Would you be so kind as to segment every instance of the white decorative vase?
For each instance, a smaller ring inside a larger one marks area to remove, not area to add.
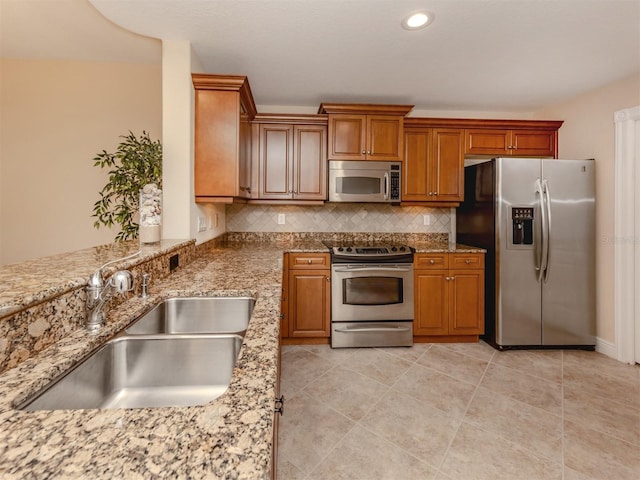
[[[155,243],[161,241],[161,231],[162,191],[158,188],[156,184],[146,184],[140,192],[140,201],[139,206],[140,210],[139,229],[139,237],[140,243]]]

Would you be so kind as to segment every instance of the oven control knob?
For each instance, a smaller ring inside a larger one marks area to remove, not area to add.
[[[394,246],[390,249],[395,252],[396,250],[397,252],[397,247],[395,246]]]
[[[401,246],[400,249],[400,251],[405,251],[405,247],[403,246]]]
[[[346,251],[349,252],[353,251],[352,250],[352,248],[351,247],[347,247]]]
[[[342,252],[344,249],[343,247],[338,247],[338,251]]]

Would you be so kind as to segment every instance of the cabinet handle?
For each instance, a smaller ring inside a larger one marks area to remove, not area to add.
[[[439,192],[434,192],[434,195],[437,195],[435,196],[439,195]]]
[[[283,415],[284,411],[284,403],[285,399],[283,394],[278,398],[276,398],[275,403],[275,413],[280,413],[278,414]]]
[[[312,259],[308,259],[307,262],[308,264],[312,264]]]
[[[434,263],[435,265],[435,261],[434,259],[430,259],[429,262],[429,263],[433,265]]]
[[[329,276],[327,276],[326,279],[327,282],[330,282],[331,280]]]
[[[433,195],[433,192],[429,192],[428,195],[431,196]]]
[[[281,313],[279,317],[280,317],[280,320],[284,320],[285,318],[285,314],[283,313]]]
[[[291,194],[293,193],[293,190],[289,190],[288,193]]]
[[[363,149],[361,152],[361,155],[365,155],[366,153],[365,149],[364,151]]]
[[[367,155],[370,155],[371,153],[371,151],[367,151]]]
[[[471,260],[470,259],[466,259],[465,262],[466,264],[470,264],[471,262]]]

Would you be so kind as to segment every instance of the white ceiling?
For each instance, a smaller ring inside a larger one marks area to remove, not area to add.
[[[567,99],[640,71],[640,0],[89,0],[102,14],[125,29],[154,38],[190,41],[206,72],[248,75],[257,105],[317,106],[322,102],[406,103],[427,110],[529,111]],[[130,52],[106,33],[103,21],[85,0],[0,0],[3,11],[6,3],[48,4],[48,8],[37,18],[42,35],[23,35],[12,48],[24,51],[32,46],[42,53],[61,48],[70,48],[80,55],[95,50],[94,60],[110,53],[123,55]],[[423,8],[435,13],[435,20],[426,30],[407,32],[399,26],[405,14]],[[130,38],[130,44],[140,51],[140,38]],[[35,18],[23,18],[27,24]]]

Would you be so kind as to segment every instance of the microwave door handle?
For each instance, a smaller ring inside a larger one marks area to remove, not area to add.
[[[386,172],[384,174],[384,200],[388,200],[389,196],[389,174],[390,173]]]

